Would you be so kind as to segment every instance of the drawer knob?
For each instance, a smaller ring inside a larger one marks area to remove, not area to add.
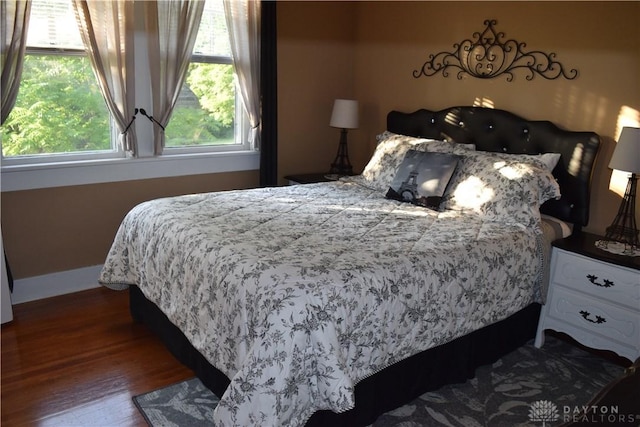
[[[596,315],[595,320],[591,318],[591,313],[585,310],[581,310],[583,311],[580,311],[581,316],[586,320],[592,323],[599,324],[604,323],[607,321],[604,317]]]
[[[605,279],[604,279],[602,283],[597,283],[598,277],[590,274],[586,276],[589,281],[593,284],[597,286],[607,288],[611,287],[615,285],[611,280]]]

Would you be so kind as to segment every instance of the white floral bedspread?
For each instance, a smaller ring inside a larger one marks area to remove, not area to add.
[[[341,412],[354,407],[354,387],[360,380],[393,363],[505,318],[539,298],[541,267],[538,233],[520,226],[484,222],[478,214],[442,213],[385,199],[381,194],[347,182],[327,183],[182,196],[143,203],[132,210],[123,221],[105,263],[99,282],[116,290],[134,284],[169,317],[208,360],[232,380],[215,412],[216,426],[302,426],[316,410],[326,409]]]

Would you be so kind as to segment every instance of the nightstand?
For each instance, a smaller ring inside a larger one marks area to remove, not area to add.
[[[550,280],[546,302],[542,308],[535,341],[535,346],[539,348],[544,344],[544,329],[550,329],[566,333],[585,346],[612,351],[634,362],[640,355],[640,258],[620,256],[595,248],[595,242],[605,238],[589,233],[581,233],[575,236],[553,242],[551,261]]]
[[[313,183],[326,182],[336,180],[328,178],[329,174],[327,173],[313,173],[309,174],[294,174],[283,177],[289,181],[289,185],[302,184],[308,184]]]

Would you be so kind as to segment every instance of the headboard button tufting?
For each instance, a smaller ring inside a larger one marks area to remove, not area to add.
[[[594,162],[600,142],[599,136],[592,132],[576,132],[566,131],[547,121],[530,121],[504,110],[482,107],[452,107],[437,111],[422,109],[412,113],[390,112],[387,116],[387,129],[393,132],[413,136],[420,133],[441,139],[458,139],[462,142],[475,144],[478,151],[495,151],[502,153],[530,154],[534,155],[546,152],[559,152],[563,158],[573,162],[559,162],[554,171],[561,190],[566,196],[561,200],[545,202],[540,208],[542,212],[571,223],[578,227],[588,225],[589,203],[589,185]],[[574,153],[578,147],[582,155],[575,159],[579,167],[574,162]]]

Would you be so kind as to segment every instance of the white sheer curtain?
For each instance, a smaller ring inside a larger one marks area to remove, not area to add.
[[[19,88],[25,50],[31,2],[19,0],[0,0],[0,11],[2,28],[0,32],[1,44],[1,88],[0,86],[1,100],[0,123],[4,123],[15,103]]]
[[[168,123],[184,82],[198,32],[200,21],[205,3],[205,1],[173,0],[144,3],[145,19],[148,42],[148,50],[154,117],[164,128]],[[157,156],[163,152],[165,139],[164,130],[159,126],[154,127],[154,152]]]
[[[249,141],[255,149],[260,147],[261,106],[260,93],[260,46],[261,2],[257,0],[224,0],[225,16],[230,37],[233,62],[244,107],[250,121],[251,129]]]
[[[135,109],[134,43],[134,2],[129,0],[94,1],[90,0],[74,0],[74,5],[82,39],[89,56],[103,96],[115,122],[120,131],[120,142],[127,154],[133,157],[137,156],[138,150],[134,126],[130,127],[125,134],[121,133],[126,129],[130,117],[134,115]]]

